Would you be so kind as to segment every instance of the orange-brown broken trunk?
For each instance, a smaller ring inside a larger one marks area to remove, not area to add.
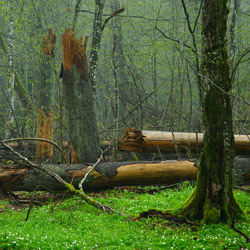
[[[37,137],[43,139],[52,140],[53,128],[53,100],[52,102],[53,78],[52,80],[53,74],[52,69],[56,39],[56,35],[52,33],[52,29],[48,29],[48,32],[47,36],[43,37],[42,44],[42,48],[40,70],[41,74],[40,75],[40,80],[38,88],[38,94],[39,92],[38,101],[39,108],[38,111],[38,120]],[[48,158],[52,164],[53,149],[52,145],[46,142],[38,141],[36,147],[36,153],[35,162],[43,162]]]
[[[77,40],[74,35],[74,31],[71,29],[66,29],[62,39],[63,47],[63,69],[71,71],[73,64],[76,65],[77,70],[80,75],[80,77],[84,79],[84,80],[88,80],[89,76],[88,69],[88,62],[86,52],[87,42],[88,38],[86,35],[84,45],[82,45],[82,42],[83,38],[81,37]]]
[[[37,138],[39,138],[46,139],[51,141],[52,140],[53,130],[53,108],[51,108],[51,110],[49,114],[49,116],[47,116],[43,110],[39,110],[38,121]],[[50,163],[52,163],[53,153],[53,145],[47,142],[37,141],[36,148],[36,157],[35,161],[37,162],[41,162],[45,160],[45,159],[49,159]]]
[[[134,128],[127,128],[118,143],[119,150],[126,151],[131,151],[141,153],[157,153],[161,152],[174,153],[180,153],[180,152],[189,154],[192,153],[200,153],[203,145],[203,134],[201,133],[168,132],[162,131],[141,131]],[[250,140],[249,136],[245,135],[235,135],[235,145],[236,155],[250,155]]]

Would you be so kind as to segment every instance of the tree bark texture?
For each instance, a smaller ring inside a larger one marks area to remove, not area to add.
[[[93,34],[90,58],[90,79],[93,90],[95,91],[96,87],[96,82],[95,82],[97,71],[97,65],[99,56],[99,52],[101,43],[102,27],[102,19],[104,4],[105,1],[103,0],[95,0],[95,12],[93,24]]]
[[[84,184],[84,190],[105,189],[117,186],[157,185],[167,185],[187,180],[192,181],[196,179],[197,169],[192,161],[166,161],[164,162],[126,162],[104,163],[100,163],[92,173],[89,176]],[[12,190],[16,190],[31,191],[36,189],[39,190],[45,190],[49,189],[55,191],[66,190],[65,186],[43,172],[37,169],[30,169],[23,167],[14,168],[6,167],[0,167],[0,188],[7,191]],[[66,165],[45,165],[45,167],[59,175],[61,178],[70,183],[73,179],[73,184],[77,187],[79,182],[85,175],[91,167],[90,165],[80,164]],[[234,174],[237,185],[250,183],[250,163],[249,158],[235,159]]]
[[[52,98],[53,94],[52,92],[54,88],[52,79],[53,73],[53,65],[54,51],[56,40],[56,35],[52,33],[52,29],[48,29],[48,35],[43,38],[42,46],[41,65],[41,74],[40,83],[38,89],[39,94],[38,99],[38,104],[39,108],[38,113],[38,119],[37,138],[47,139],[48,140],[52,140],[53,132],[53,107]],[[52,163],[53,151],[53,145],[45,142],[38,141],[36,145],[36,162],[43,162],[47,159],[50,159],[50,163]]]
[[[232,111],[231,102],[229,94],[231,90],[232,83],[229,77],[229,73],[228,54],[226,46],[226,41],[227,19],[229,11],[227,4],[228,0],[204,0],[203,5],[202,32],[203,39],[200,90],[201,104],[202,106],[204,130],[203,147],[204,151],[201,153],[196,185],[193,193],[180,210],[182,214],[192,220],[199,220],[203,223],[208,224],[221,222],[226,222],[244,213],[235,200],[233,193],[233,170],[234,148],[234,137],[232,125]]]
[[[84,45],[82,47],[82,38],[76,39],[72,30],[66,29],[63,39],[63,90],[65,106],[65,117],[69,144],[71,163],[88,162],[95,162],[99,155],[99,143],[96,118],[94,108],[94,102],[93,93],[89,79],[88,66],[86,53],[87,37],[86,37]]]
[[[137,130],[133,128],[127,128],[118,143],[119,150],[124,151],[131,151],[141,153],[159,153],[157,152],[176,153],[177,150],[179,153],[194,154],[200,153],[203,147],[203,133],[193,133],[175,132],[155,131]],[[250,151],[250,138],[246,135],[235,135],[235,149],[237,155],[249,155]]]

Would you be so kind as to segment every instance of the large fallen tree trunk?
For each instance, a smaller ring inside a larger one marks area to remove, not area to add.
[[[129,128],[125,130],[125,133],[118,142],[118,146],[119,150],[126,151],[131,151],[141,153],[155,153],[159,152],[176,153],[199,153],[202,148],[203,144],[203,133],[194,133],[174,132],[152,131],[138,131],[133,128]],[[235,145],[236,155],[250,155],[250,136],[244,135],[235,135]]]
[[[167,185],[187,180],[191,181],[196,179],[197,167],[194,166],[194,162],[188,161],[168,161],[155,163],[149,162],[134,162],[100,163],[90,175],[84,184],[84,189],[102,189],[111,188],[115,186],[126,186],[149,185]],[[37,169],[28,170],[28,168],[14,168],[0,167],[0,188],[4,190],[18,190],[31,191],[36,189],[39,190],[65,190],[65,186],[55,180],[49,176]],[[78,183],[85,175],[91,167],[83,164],[75,164],[73,165],[44,165],[50,170],[56,173],[66,181],[69,182],[73,181],[73,185],[78,185]],[[240,158],[235,160],[235,180],[237,184],[244,184],[250,182],[250,161],[246,158]]]

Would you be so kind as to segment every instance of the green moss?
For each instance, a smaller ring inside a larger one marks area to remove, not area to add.
[[[75,192],[76,190],[72,184],[67,183],[66,182],[65,187],[71,191],[71,192]]]
[[[222,210],[218,209],[211,205],[211,201],[210,199],[206,199],[204,206],[203,211],[204,216],[201,222],[203,224],[216,224],[220,221],[221,211]]]

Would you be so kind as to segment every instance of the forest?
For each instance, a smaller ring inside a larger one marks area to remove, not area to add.
[[[55,1],[5,0],[0,3],[0,160],[0,249],[222,249],[248,249],[250,241],[249,199],[250,185],[250,93],[248,85],[248,70],[250,51],[248,35],[249,5],[246,0],[139,0],[135,1],[121,0]],[[66,240],[62,232],[69,233]],[[106,230],[106,236],[98,228]],[[18,224],[20,230],[14,233]],[[84,241],[84,232],[88,234]]]

